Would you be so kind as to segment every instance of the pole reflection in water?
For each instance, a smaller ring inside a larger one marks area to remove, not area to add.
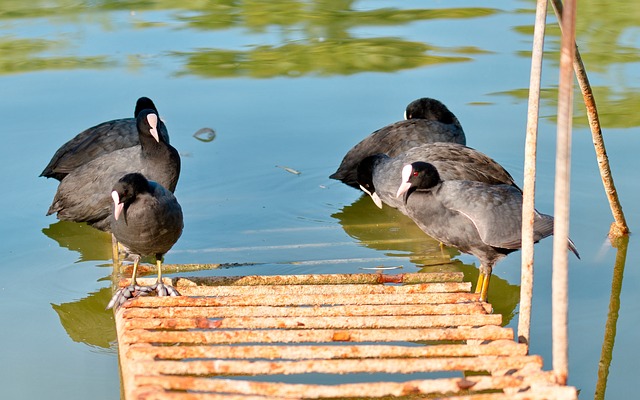
[[[613,272],[612,285],[610,297],[609,310],[605,327],[605,331],[598,370],[598,378],[594,395],[594,399],[598,400],[605,399],[606,386],[610,367],[612,360],[613,349],[616,335],[616,330],[620,306],[620,299],[629,238],[630,237],[626,236],[615,240],[611,243],[617,250]]]

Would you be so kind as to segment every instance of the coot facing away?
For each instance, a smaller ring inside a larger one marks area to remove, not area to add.
[[[40,175],[49,178],[53,178],[61,181],[68,173],[94,159],[119,149],[131,147],[140,144],[136,123],[136,119],[141,110],[150,109],[159,114],[154,103],[149,97],[140,97],[136,103],[133,118],[116,119],[102,123],[87,129],[80,133],[60,147]],[[169,137],[167,129],[163,122],[159,120],[158,125],[158,133],[162,136],[165,143],[169,144]]]
[[[481,182],[467,181],[442,181],[437,169],[431,164],[423,162],[414,162],[403,167],[401,184],[397,192],[397,197],[403,196],[407,214],[428,235],[448,245],[475,256],[480,260],[480,273],[475,293],[480,293],[481,301],[486,301],[490,277],[495,263],[521,247],[522,203],[522,194],[517,188],[507,185],[490,185]],[[553,217],[536,211],[534,219],[534,242],[538,241],[553,234]],[[569,240],[568,247],[579,258],[575,245]]]
[[[440,101],[430,98],[420,98],[410,103],[407,107],[405,113],[405,120],[388,125],[372,133],[347,152],[336,172],[329,177],[335,179],[355,188],[359,188],[357,181],[357,166],[365,157],[380,153],[393,157],[412,148],[426,143],[445,142],[466,144],[465,134],[456,116]]]
[[[177,241],[181,235],[183,228],[183,215],[181,207],[175,197],[171,192],[155,182],[147,180],[142,174],[136,173],[124,175],[114,186],[111,195],[113,202],[113,213],[110,219],[112,232],[115,237],[134,257],[133,275],[130,286],[117,290],[106,308],[118,307],[128,299],[134,297],[136,293],[143,293],[154,291],[160,296],[178,296],[179,294],[173,287],[164,284],[162,280],[162,259],[164,255]],[[149,287],[138,286],[136,279],[138,266],[141,256],[155,255],[158,272],[157,283]]]
[[[100,230],[110,231],[109,217],[112,211],[110,193],[109,191],[119,179],[127,173],[140,172],[149,179],[157,182],[172,192],[175,190],[180,172],[180,158],[177,150],[163,140],[158,131],[159,117],[155,111],[147,109],[139,113],[136,122],[140,145],[114,151],[92,160],[70,172],[60,183],[47,215],[57,213],[58,219],[80,222],[86,222]]]

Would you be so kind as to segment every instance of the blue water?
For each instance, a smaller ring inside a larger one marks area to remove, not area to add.
[[[361,193],[328,178],[349,148],[372,131],[401,118],[406,104],[423,95],[440,99],[456,114],[465,129],[468,145],[496,158],[521,184],[534,2],[506,1],[480,9],[475,1],[425,2],[360,1],[339,3],[271,2],[262,5],[238,3],[200,8],[198,2],[173,3],[158,1],[144,9],[131,9],[116,2],[85,2],[72,6],[56,2],[0,5],[0,76],[1,160],[4,173],[0,202],[1,268],[0,296],[1,388],[6,398],[111,399],[119,397],[119,374],[112,312],[102,311],[111,295],[110,237],[80,224],[61,223],[44,215],[56,190],[56,181],[37,177],[56,149],[75,134],[104,120],[131,116],[136,98],[145,94],[155,101],[184,163],[176,193],[185,213],[184,235],[166,256],[166,263],[255,263],[259,264],[189,273],[203,275],[334,273],[363,272],[362,267],[403,266],[402,271],[461,270],[470,280],[476,277],[475,257],[455,253],[454,264],[441,265],[437,245],[394,210],[378,211]],[[615,252],[606,238],[612,218],[601,183],[580,97],[576,94],[571,203],[571,235],[581,252],[582,260],[570,257],[570,384],[581,389],[581,398],[593,397],[609,301]],[[578,39],[598,103],[614,178],[632,231],[638,230],[638,105],[640,88],[638,11],[627,1],[613,7],[604,1],[580,5]],[[638,256],[633,236],[629,244],[613,358],[607,388],[607,399],[628,399],[640,352],[635,333],[640,326]],[[544,69],[536,205],[542,212],[553,212],[553,195],[558,36],[556,26],[549,26]],[[545,357],[545,368],[551,369],[551,239],[537,244],[531,352]],[[516,328],[520,260],[517,252],[496,266],[490,297],[510,327]],[[209,143],[192,137],[203,126],[214,129],[217,137]],[[299,176],[277,166],[298,170]],[[48,4],[57,10],[43,12]]]

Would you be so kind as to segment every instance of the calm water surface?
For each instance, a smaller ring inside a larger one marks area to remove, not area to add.
[[[60,222],[44,215],[54,194],[57,182],[37,177],[57,147],[83,129],[105,120],[130,116],[137,96],[153,97],[183,158],[183,169],[176,193],[185,213],[185,233],[166,258],[167,263],[239,263],[248,265],[194,272],[203,275],[338,273],[363,272],[362,267],[403,266],[402,272],[460,270],[472,281],[477,277],[476,259],[451,250],[452,262],[444,260],[436,244],[393,209],[380,211],[358,192],[327,178],[351,146],[375,129],[401,119],[405,105],[416,97],[438,97],[458,116],[466,132],[468,144],[499,160],[521,183],[534,1],[471,2],[363,1],[180,2],[152,1],[133,6],[113,1],[73,2],[55,0],[26,2],[5,1],[0,4],[0,95],[2,184],[1,208],[0,359],[4,367],[0,379],[2,398],[115,399],[120,393],[113,313],[103,310],[111,294],[110,236],[79,224]],[[632,231],[639,229],[638,151],[640,116],[640,9],[630,0],[618,2],[592,1],[579,4],[578,41],[594,87],[616,182]],[[576,102],[570,232],[584,259],[570,258],[570,383],[581,390],[581,399],[594,397],[617,252],[606,239],[611,217],[599,177],[583,107]],[[632,236],[626,255],[618,254],[622,282],[615,340],[605,397],[622,400],[630,397],[640,351],[636,332],[640,329],[640,277],[637,246]],[[552,17],[547,34],[536,207],[543,212],[552,212],[557,84],[558,30]],[[536,246],[536,277],[531,353],[541,354],[551,369],[550,269],[552,241],[548,239]],[[497,265],[489,296],[510,327],[517,327],[520,258],[518,252]],[[216,130],[213,141],[200,141],[192,135],[203,126]],[[281,166],[302,172],[296,176]]]

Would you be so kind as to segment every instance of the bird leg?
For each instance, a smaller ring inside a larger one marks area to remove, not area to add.
[[[114,235],[113,234],[111,235],[112,239],[112,253],[113,265],[114,269],[117,268],[119,269],[120,267],[119,253],[118,242]]]
[[[481,291],[483,284],[484,279],[484,275],[480,270],[476,286],[475,293],[481,293]]]
[[[173,286],[169,285],[163,283],[162,276],[162,257],[157,257],[157,262],[156,260],[157,265],[158,275],[156,284],[152,285],[150,288],[151,290],[155,290],[158,296],[162,297],[163,296],[180,296],[180,294]]]
[[[150,287],[144,286],[139,286],[137,283],[137,272],[140,259],[140,256],[135,256],[134,263],[131,281],[129,285],[123,288],[117,290],[108,304],[106,308],[108,309],[113,308],[118,308],[128,300],[135,297],[139,295],[145,295],[154,289]]]
[[[475,291],[475,293],[480,293],[480,302],[486,302],[488,293],[489,284],[492,271],[492,267],[481,265],[479,269],[480,271]]]

